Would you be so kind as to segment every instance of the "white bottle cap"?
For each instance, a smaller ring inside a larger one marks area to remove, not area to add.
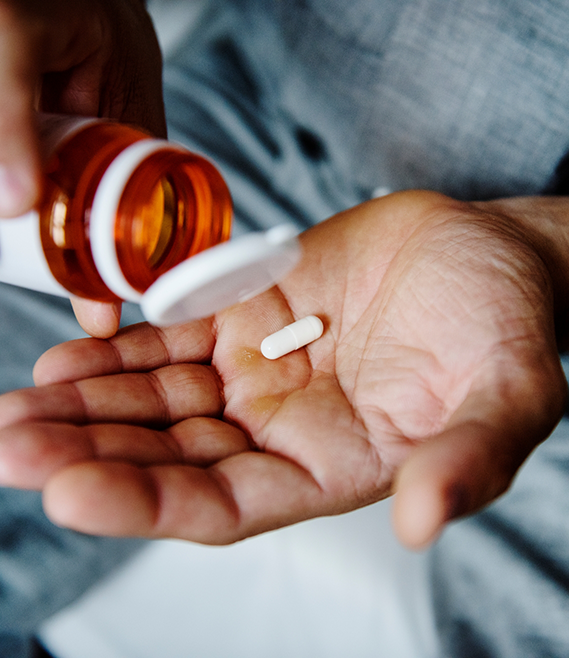
[[[296,229],[289,225],[280,225],[264,233],[251,233],[234,240],[210,248],[181,263],[160,277],[142,296],[140,302],[143,314],[150,323],[159,326],[166,326],[207,317],[236,303],[245,301],[268,289],[274,285],[293,269],[300,259],[301,252]]]

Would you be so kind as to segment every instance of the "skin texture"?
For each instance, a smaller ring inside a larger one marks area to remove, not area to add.
[[[41,186],[41,158],[36,125],[37,110],[59,113],[106,117],[137,125],[159,136],[165,136],[166,131],[161,89],[161,56],[152,25],[141,0],[54,0],[47,3],[42,0],[0,0],[0,168],[0,217],[14,217],[30,210],[38,198]],[[74,305],[78,319],[87,333],[103,337],[113,335],[118,327],[121,309],[118,305],[100,304],[79,300]]]
[[[182,538],[212,544],[227,543],[315,516],[339,514],[395,494],[394,527],[402,542],[416,549],[430,544],[452,518],[474,512],[505,491],[525,457],[551,432],[562,412],[567,389],[557,353],[556,330],[563,331],[563,292],[567,285],[566,201],[553,199],[525,199],[470,205],[428,192],[405,192],[375,200],[341,214],[302,234],[304,257],[299,267],[276,288],[207,320],[159,331],[145,324],[128,328],[109,340],[84,339],[56,347],[41,358],[34,371],[38,387],[0,396],[0,482],[5,485],[43,490],[45,510],[55,522],[90,533]],[[263,337],[308,314],[318,315],[326,325],[322,338],[276,361],[265,360],[258,350]]]

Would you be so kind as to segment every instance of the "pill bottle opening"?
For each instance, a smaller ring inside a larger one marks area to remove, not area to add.
[[[121,269],[130,285],[142,293],[160,276],[180,262],[205,249],[228,239],[230,234],[232,207],[229,192],[220,174],[209,162],[198,156],[173,149],[153,153],[136,169],[125,187],[118,206],[115,227],[115,246]]]
[[[176,191],[172,182],[166,177],[162,177],[159,181],[150,191],[146,201],[141,200],[136,218],[137,224],[134,231],[134,239],[140,244],[146,260],[150,268],[159,267],[169,252],[177,234],[177,215],[178,205],[176,197]]]

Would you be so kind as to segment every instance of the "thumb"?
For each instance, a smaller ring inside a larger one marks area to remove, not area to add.
[[[415,450],[401,468],[396,479],[393,518],[395,531],[401,542],[411,548],[421,549],[433,542],[448,522],[458,517],[477,511],[507,490],[520,466],[534,448],[549,435],[562,414],[567,386],[558,360],[537,379],[525,373],[516,372],[517,384],[506,384],[472,392],[453,416],[444,431],[429,439]]]
[[[34,60],[32,39],[12,10],[0,3],[0,107],[0,217],[10,217],[22,214],[30,209],[37,199],[40,185],[40,163],[39,148],[35,122],[34,103],[38,77],[32,64]]]

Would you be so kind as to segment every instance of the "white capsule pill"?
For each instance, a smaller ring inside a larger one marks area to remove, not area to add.
[[[317,339],[322,335],[324,327],[322,321],[317,317],[312,315],[303,318],[266,337],[261,344],[261,352],[268,359],[274,360],[279,358],[312,342]]]

